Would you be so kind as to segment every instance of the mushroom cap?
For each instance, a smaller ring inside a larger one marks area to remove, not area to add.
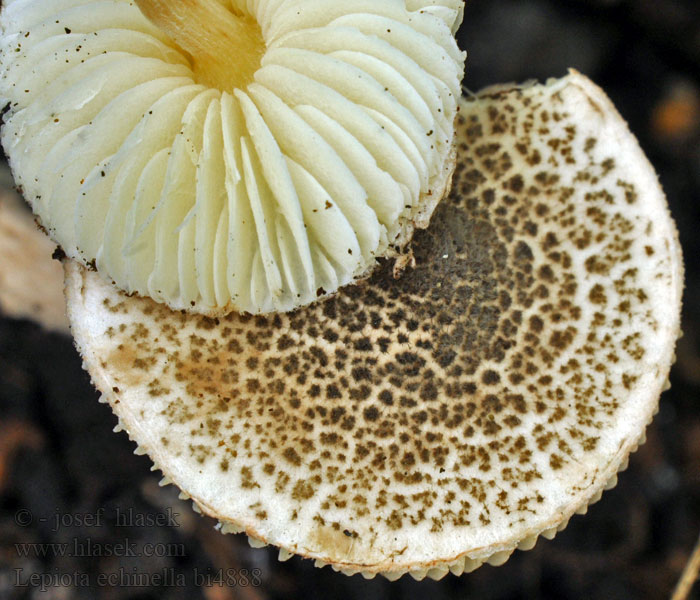
[[[63,293],[64,274],[60,263],[50,259],[56,247],[38,228],[30,211],[19,199],[12,194],[0,190],[0,275],[0,313],[13,318],[28,318],[38,323],[47,330],[67,334],[69,330]]]
[[[531,548],[539,535],[551,536],[601,495],[642,439],[667,380],[679,327],[683,271],[677,234],[655,174],[631,133],[604,93],[581,74],[575,73],[543,85],[498,86],[462,102],[457,131],[459,155],[452,193],[437,209],[429,229],[417,233],[413,241],[414,266],[396,280],[387,261],[368,280],[339,292],[335,297],[288,314],[210,318],[173,312],[147,299],[127,298],[94,274],[72,263],[67,265],[67,299],[74,337],[92,379],[138,446],[205,513],[222,521],[224,531],[245,531],[255,542],[280,546],[282,558],[293,552],[349,573],[439,577],[471,570],[485,561],[500,565],[516,547]]]
[[[141,13],[136,3],[128,0],[10,0],[0,14],[0,100],[9,106],[1,136],[14,176],[44,227],[68,256],[95,268],[124,291],[150,297],[177,309],[218,316],[234,310],[254,313],[292,310],[370,273],[378,257],[394,255],[410,240],[415,227],[425,227],[436,204],[447,191],[454,163],[453,126],[465,60],[451,33],[461,20],[462,0],[384,0],[240,1],[231,6],[259,30],[266,47],[253,81],[239,88],[219,90],[199,83],[188,56]]]

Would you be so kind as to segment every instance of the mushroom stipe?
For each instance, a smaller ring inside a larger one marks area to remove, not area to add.
[[[276,544],[283,559],[295,553],[348,574],[432,577],[472,570],[484,562],[501,565],[516,548],[530,549],[540,535],[551,537],[611,486],[642,438],[667,381],[679,325],[683,270],[677,234],[653,169],[606,95],[585,77],[575,72],[545,85],[499,86],[462,101],[457,126],[458,157],[451,195],[439,204],[429,228],[413,237],[414,266],[396,280],[387,261],[369,279],[330,298],[291,313],[264,316],[232,315],[215,319],[171,311],[152,301],[123,295],[92,272],[67,261],[66,291],[72,330],[86,369],[130,436],[164,474],[164,483],[175,483],[201,512],[220,520],[222,532],[246,532],[254,545]]]

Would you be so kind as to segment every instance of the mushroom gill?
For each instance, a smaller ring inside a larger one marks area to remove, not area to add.
[[[344,0],[261,0],[164,2],[159,0],[8,0],[0,13],[0,103],[8,105],[1,138],[15,177],[43,226],[68,256],[94,268],[124,291],[150,297],[173,308],[214,315],[234,310],[255,313],[292,310],[368,274],[381,256],[395,255],[410,239],[415,227],[426,227],[435,206],[448,189],[454,162],[454,122],[465,58],[451,34],[461,18],[462,1]]]
[[[676,232],[652,167],[605,94],[579,73],[541,85],[491,88],[462,103],[457,130],[459,157],[451,195],[437,207],[430,229],[418,232],[413,241],[414,264],[397,281],[387,261],[369,279],[326,300],[290,313],[264,316],[230,315],[215,319],[172,311],[150,300],[126,296],[74,262],[66,263],[68,308],[77,347],[94,382],[139,447],[202,512],[221,520],[223,532],[245,531],[255,543],[279,545],[282,559],[296,553],[348,573],[439,577],[505,561],[515,548],[531,548],[540,534],[549,537],[601,495],[642,439],[666,383],[678,330],[683,267]]]

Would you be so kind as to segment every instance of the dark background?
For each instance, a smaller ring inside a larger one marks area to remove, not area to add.
[[[368,582],[358,575],[348,578],[296,558],[280,564],[273,549],[252,550],[243,536],[223,536],[213,530],[214,521],[196,515],[172,487],[159,488],[147,457],[133,455],[134,446],[125,435],[110,432],[117,421],[107,406],[99,404],[68,337],[46,333],[33,323],[0,319],[0,598],[121,599],[179,598],[212,600],[298,598],[476,599],[567,599],[668,598],[700,533],[700,289],[699,251],[700,197],[700,7],[696,0],[470,0],[459,40],[469,54],[465,86],[472,91],[493,83],[562,76],[570,65],[592,78],[608,92],[657,169],[678,226],[687,269],[682,338],[671,377],[672,389],[662,397],[660,411],[648,433],[648,441],[631,459],[630,467],[585,517],[578,516],[552,541],[540,540],[533,551],[515,553],[503,567],[486,566],[460,578],[449,575],[440,582],[416,582],[407,576],[392,584],[380,577]],[[158,574],[171,567],[192,582],[194,569],[213,577],[219,569],[259,569],[260,577],[248,579],[249,586],[172,587],[54,586],[44,595],[30,588],[15,589],[15,569],[22,569],[22,578],[34,573],[88,573],[94,580],[98,573],[112,573],[121,565],[129,572]],[[146,541],[184,544],[184,556],[131,559],[99,558],[20,558],[15,543],[71,541],[92,542]],[[173,506],[179,527],[114,527],[115,509],[154,516]],[[53,515],[96,515],[100,506],[106,510],[100,528],[71,523],[54,530]],[[19,510],[30,510],[35,520],[25,528],[15,522]],[[2,183],[9,183],[5,166]],[[700,598],[699,588],[690,597]]]

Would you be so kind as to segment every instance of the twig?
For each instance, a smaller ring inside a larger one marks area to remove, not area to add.
[[[678,583],[675,589],[671,600],[687,600],[694,583],[697,579],[700,572],[700,536]]]

